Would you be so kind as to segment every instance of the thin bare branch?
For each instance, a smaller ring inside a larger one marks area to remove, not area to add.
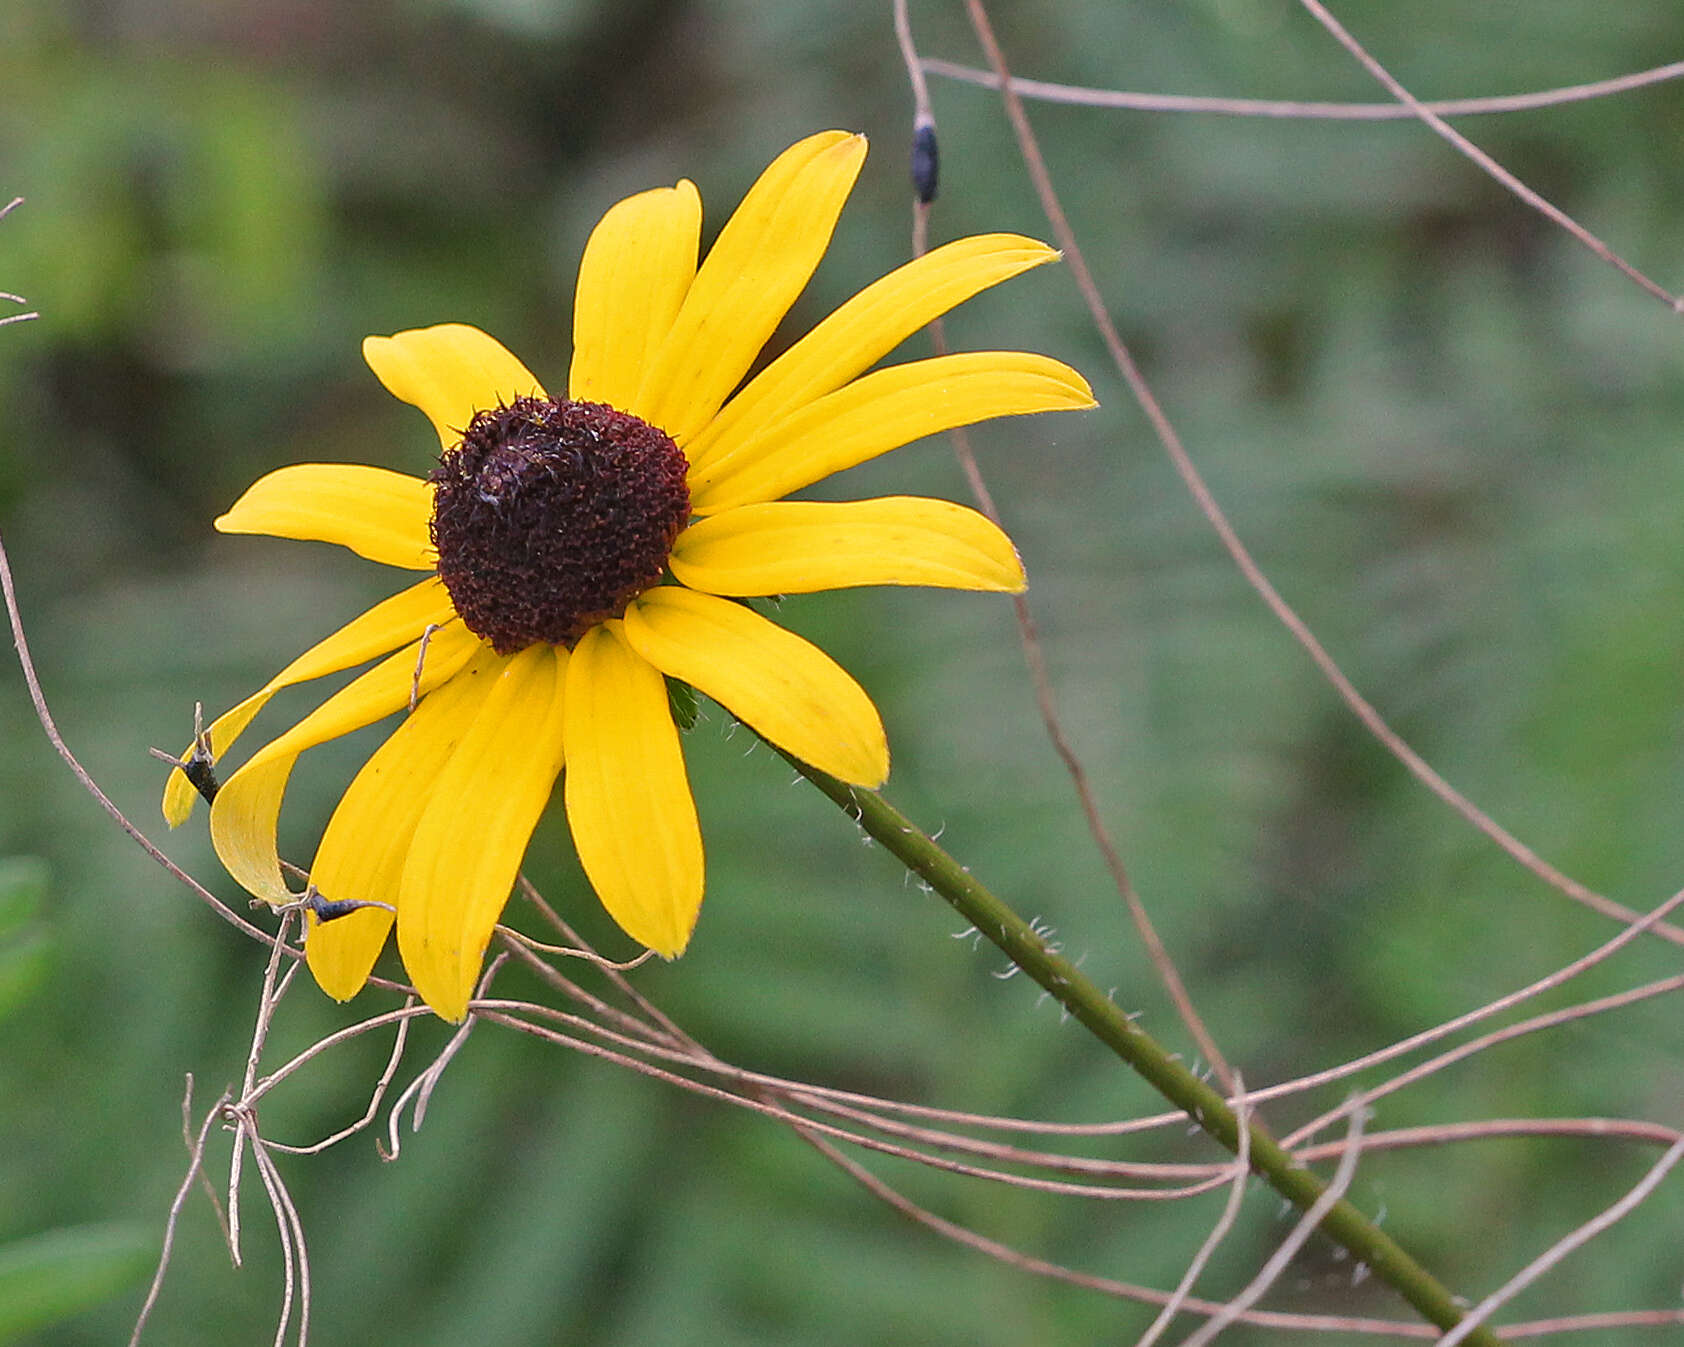
[[[1401,104],[1440,137],[1531,208],[1545,216],[1650,295],[1664,303],[1676,313],[1684,311],[1684,302],[1619,256],[1610,247],[1515,176],[1419,101],[1338,22],[1319,0],[1299,0],[1305,10]]]
[[[587,1055],[609,1061],[702,1097],[714,1099],[786,1123],[803,1126],[854,1145],[939,1170],[1029,1190],[1112,1201],[1172,1201],[1220,1187],[1228,1171],[1226,1166],[1213,1167],[1212,1178],[1178,1188],[1146,1189],[1075,1183],[1015,1174],[949,1160],[818,1121],[761,1098],[750,1097],[694,1079],[592,1041],[583,1039],[524,1017],[545,1008],[527,1004],[490,1001],[471,1004],[471,1010],[489,1022],[498,1023]],[[692,1065],[705,1069],[710,1063],[699,1060]]]
[[[1254,1305],[1277,1280],[1332,1207],[1344,1196],[1354,1178],[1361,1153],[1363,1129],[1367,1114],[1366,1105],[1360,1095],[1345,1106],[1350,1122],[1340,1162],[1327,1188],[1295,1224],[1294,1228],[1250,1283],[1219,1312],[1185,1340],[1182,1347],[1204,1347]]]
[[[646,950],[641,954],[624,961],[612,961],[590,949],[582,946],[552,944],[540,941],[502,923],[494,925],[494,931],[536,953],[546,953],[585,961],[603,968],[622,972],[635,970],[656,957],[655,950]]]
[[[35,310],[0,317],[0,327],[35,319],[41,316]],[[25,201],[22,196],[13,198],[0,209],[0,220],[4,218]],[[29,302],[23,297],[9,292],[0,291],[0,301],[22,305]]]
[[[1367,1090],[1365,1095],[1372,1100],[1387,1096],[1461,1061],[1480,1054],[1501,1043],[1628,1006],[1646,1000],[1684,990],[1684,973],[1525,1020],[1467,1042]],[[1337,1112],[1323,1115],[1302,1126],[1282,1143],[1293,1146],[1338,1118]]]
[[[1199,472],[1176,431],[1117,330],[1067,218],[1022,105],[1005,84],[1002,99],[1040,203],[1093,322],[1119,372],[1193,500],[1244,579],[1305,652],[1340,699],[1377,740],[1432,793],[1539,880],[1571,900],[1627,925],[1638,919],[1635,912],[1576,881],[1548,863],[1458,791],[1419,755],[1360,693],[1294,608],[1284,599],[1249,553]],[[1669,924],[1656,924],[1653,933],[1675,944],[1684,945],[1684,931]],[[974,27],[987,32],[987,20],[976,0],[967,0]]]
[[[698,1053],[705,1053],[704,1049],[680,1029],[670,1018],[643,995],[621,971],[610,966],[603,966],[602,970],[610,983],[652,1022],[675,1043],[687,1046]],[[519,882],[523,894],[566,939],[582,948],[589,948],[588,942],[560,916],[523,874]]]
[[[286,909],[282,914],[266,968],[259,1000],[259,1007],[248,1053],[239,1101],[235,1107],[238,1122],[230,1167],[228,1209],[230,1242],[236,1266],[241,1264],[239,1190],[243,1170],[244,1142],[249,1133],[255,1159],[259,1157],[260,1144],[252,1101],[259,1062],[278,1000],[290,983],[290,978],[277,983],[277,972],[294,912]],[[296,971],[296,962],[289,971]]]
[[[1605,961],[1636,938],[1657,925],[1684,902],[1683,889],[1585,955],[1517,990],[1440,1024],[1341,1065],[1278,1085],[1253,1096],[1259,1099],[1272,1099],[1314,1088],[1351,1076],[1409,1053],[1556,988]]]
[[[1202,1057],[1209,1061],[1226,1093],[1234,1093],[1234,1072],[1196,1008],[1184,981],[1131,880],[1116,843],[1104,821],[1086,767],[1065,733],[1036,620],[1023,594],[1011,595],[1020,642],[1044,732],[1071,780],[1091,838],[1151,960],[1160,981]],[[961,427],[949,431],[950,443],[981,511],[999,528],[1005,524],[977,463],[968,433]],[[903,0],[896,0],[896,28],[910,83],[917,99],[916,126],[933,129],[933,121],[917,56]],[[990,60],[1003,80],[1007,77],[1004,58],[978,5],[971,5],[971,18]],[[912,248],[916,256],[926,252],[929,202],[917,201],[914,206]],[[927,327],[937,356],[949,354],[944,321],[938,316]]]
[[[255,1116],[243,1109],[240,1116],[241,1129],[247,1132],[256,1165],[276,1220],[283,1258],[283,1302],[274,1341],[275,1347],[283,1347],[295,1303],[298,1309],[299,1327],[296,1339],[297,1347],[307,1347],[311,1295],[309,1261],[302,1220],[274,1161],[256,1130]]]
[[[932,1213],[889,1186],[865,1167],[819,1136],[804,1137],[830,1161],[875,1196],[910,1219],[952,1241],[1023,1272],[1142,1304],[1161,1306],[1169,1301],[1170,1293],[1075,1270],[1027,1254]],[[1434,1326],[1417,1322],[1355,1317],[1311,1315],[1246,1309],[1234,1321],[1299,1332],[1335,1332],[1426,1340],[1436,1339],[1440,1331]],[[1182,1311],[1214,1316],[1228,1308],[1224,1304],[1189,1296],[1182,1301]]]
[[[1661,1124],[1628,1119],[1595,1117],[1557,1118],[1491,1119],[1402,1128],[1366,1134],[1364,1145],[1365,1152],[1523,1137],[1601,1140],[1666,1147],[1684,1138],[1684,1132]],[[1343,1142],[1330,1142],[1294,1148],[1294,1155],[1305,1164],[1338,1158]]]
[[[1152,1347],[1181,1309],[1212,1255],[1234,1225],[1246,1192],[1250,1175],[1250,1144],[1249,1107],[1243,1091],[1243,1081],[1235,1077],[1236,1094],[1233,1104],[1239,1122],[1238,1137],[1229,1196],[1217,1221],[1188,1265],[1182,1278],[1152,1323],[1138,1341],[1135,1347]]]
[[[317,1154],[362,1131],[372,1123],[394,1078],[406,1044],[408,1031],[415,1017],[413,1013],[416,1009],[411,997],[400,1014],[404,1017],[398,1019],[393,1048],[386,1065],[377,1081],[365,1112],[359,1119],[316,1143],[302,1146],[292,1146],[270,1141],[266,1143],[270,1149],[301,1155]],[[263,1084],[273,1084],[272,1077]]]
[[[1647,1198],[1684,1156],[1684,1139],[1680,1139],[1658,1160],[1638,1183],[1615,1203],[1556,1243],[1470,1311],[1464,1319],[1440,1339],[1439,1347],[1455,1347],[1502,1306],[1514,1298],[1567,1256],[1621,1220]]]
[[[105,794],[68,748],[60,734],[46,702],[29,649],[17,600],[13,579],[4,545],[0,541],[0,590],[3,594],[13,640],[36,716],[54,749],[76,778],[115,822],[161,866],[229,923],[246,934],[265,943],[271,943],[273,938],[241,917],[174,863],[139,830]]]
[[[261,1078],[242,1101],[252,1106],[280,1083],[316,1057],[333,1047],[385,1026],[428,1016],[433,1013],[429,1007],[412,1003],[412,999],[402,1008],[377,1014],[321,1038],[280,1067]]]
[[[207,1113],[192,1144],[188,1169],[172,1201],[166,1221],[162,1246],[153,1278],[131,1334],[128,1347],[137,1347],[160,1293],[170,1261],[180,1216],[194,1181],[201,1173],[205,1148],[211,1127],[222,1115],[230,1097],[226,1090]],[[187,1098],[191,1097],[192,1085],[190,1075],[186,1088]]]
[[[399,1157],[401,1146],[399,1135],[401,1115],[404,1109],[412,1105],[411,1133],[419,1133],[433,1092],[447,1067],[466,1042],[477,1022],[470,1002],[470,1011],[434,1060],[400,1095],[393,1105],[388,1118],[388,1149],[382,1152],[384,1159],[391,1161]],[[492,959],[479,979],[475,997],[483,998],[494,978],[508,958],[507,953],[500,953]]]
[[[1404,121],[1417,118],[1415,109],[1397,102],[1367,103],[1256,99],[1145,93],[1074,85],[1011,76],[1009,86],[1013,93],[1026,100],[1111,109],[1273,119],[1357,121]],[[1419,106],[1437,117],[1450,117],[1508,113],[1554,107],[1633,91],[1684,77],[1684,62],[1675,62],[1609,79],[1520,94],[1448,100],[1423,100]],[[1002,87],[998,73],[928,56],[919,60],[919,71],[990,89]]]
[[[182,1119],[182,1136],[185,1148],[191,1156],[195,1148],[192,1117],[192,1099],[195,1081],[192,1072],[187,1072],[181,1109]],[[198,1180],[202,1193],[208,1198],[216,1222],[223,1236],[225,1244],[229,1241],[229,1229],[220,1199],[202,1164],[199,1169]]]

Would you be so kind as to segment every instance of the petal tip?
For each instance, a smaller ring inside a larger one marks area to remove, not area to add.
[[[671,962],[681,957],[686,951],[691,933],[687,933],[675,943],[663,942],[658,945],[653,944],[647,947],[664,961]]]
[[[1091,386],[1083,375],[1066,365],[1064,369],[1071,396],[1068,410],[1089,410],[1097,408],[1099,404],[1093,393]]]

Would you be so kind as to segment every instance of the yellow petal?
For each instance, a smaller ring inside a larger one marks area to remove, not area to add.
[[[487,647],[421,702],[378,749],[352,781],[328,823],[311,870],[311,883],[328,900],[397,903],[401,876],[417,824],[432,796],[433,784],[471,724],[503,660]],[[320,987],[336,1000],[347,1000],[363,987],[395,919],[394,912],[370,906],[321,924],[310,914],[305,956]]]
[[[901,266],[848,300],[751,380],[685,448],[692,464],[703,465],[716,453],[754,437],[784,415],[842,386],[872,365],[929,322],[983,290],[1060,256],[1055,250],[1024,236],[1000,233],[957,239]]]
[[[1019,592],[1026,586],[1021,564],[1008,536],[978,512],[947,501],[912,497],[890,497],[845,503],[779,501],[739,507],[696,522],[678,536],[669,559],[672,575],[689,588],[720,595],[749,596],[795,593],[867,585],[928,585],[952,588]]]
[[[453,323],[403,331],[389,337],[371,336],[363,342],[364,359],[390,393],[422,410],[434,424],[444,449],[455,447],[475,412],[511,402],[517,396],[547,397],[541,385],[519,360],[491,336],[472,326]]]
[[[659,672],[631,650],[618,621],[608,621],[588,631],[575,649],[569,666],[566,717],[568,764],[564,789],[567,814],[580,861],[605,908],[628,935],[665,957],[676,957],[688,943],[702,900],[704,867],[701,835],[676,729],[669,710],[665,684]]]
[[[700,268],[667,335],[649,362],[635,400],[625,409],[665,431],[682,445],[705,425],[732,392],[810,278],[828,244],[838,216],[864,161],[865,138],[837,131],[812,136],[787,149],[764,172],[727,223]]]
[[[419,641],[382,661],[347,685],[291,729],[258,751],[222,785],[211,806],[210,828],[213,845],[229,874],[253,895],[274,903],[286,903],[293,896],[282,876],[277,849],[276,830],[282,799],[292,769],[302,751],[367,725],[407,705],[413,692],[423,695],[449,678],[485,645],[458,621],[429,636],[423,656]]]
[[[415,570],[433,570],[437,560],[429,534],[434,489],[422,479],[380,468],[351,464],[301,464],[281,468],[256,481],[214,525],[220,532],[236,534],[253,534],[337,543],[369,559],[385,564]]]
[[[449,623],[456,613],[442,584],[435,575],[379,603],[295,659],[263,687],[212,723],[208,730],[214,760],[220,759],[273,695],[281,689],[354,666],[418,638],[428,626]],[[171,773],[165,788],[163,807],[165,818],[172,828],[187,819],[199,794],[179,770]],[[187,759],[194,749],[190,744],[180,757]]]
[[[599,222],[588,241],[581,263],[575,297],[572,364],[568,381],[571,399],[604,403],[623,409],[632,405],[649,358],[670,330],[696,272],[702,205],[694,184],[685,179],[672,188],[647,191],[618,202]]]
[[[527,845],[562,767],[565,651],[539,643],[499,662],[457,747],[434,782],[429,801],[416,826],[398,889],[398,945],[406,969],[421,997],[445,1020],[464,1019],[488,940],[511,890]]]
[[[1034,354],[1006,352],[969,352],[896,365],[867,374],[782,419],[755,440],[740,444],[690,475],[693,509],[709,515],[725,508],[775,499],[831,474],[928,435],[995,417],[1094,406],[1091,390],[1079,374],[1056,360]]]
[[[736,602],[671,586],[649,589],[626,610],[625,634],[633,649],[659,671],[693,684],[789,753],[851,784],[876,788],[886,778],[890,762],[882,722],[869,697],[843,669],[810,643]]]

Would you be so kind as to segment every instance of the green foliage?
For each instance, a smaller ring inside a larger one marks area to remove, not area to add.
[[[50,972],[53,949],[51,934],[38,920],[47,893],[49,870],[42,860],[30,857],[0,857],[0,1022],[38,989]]]
[[[136,1284],[150,1270],[157,1256],[157,1236],[151,1229],[132,1223],[67,1227],[0,1246],[0,1343],[11,1343],[70,1318]]]

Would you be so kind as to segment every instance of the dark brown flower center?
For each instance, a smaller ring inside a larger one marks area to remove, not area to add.
[[[590,626],[623,614],[629,601],[663,577],[671,546],[690,515],[684,456],[666,434],[638,418],[597,403],[523,398],[474,415],[459,446],[446,452],[429,478],[437,487],[430,535],[439,555],[439,574],[466,626],[505,655],[542,641],[571,647]]]

